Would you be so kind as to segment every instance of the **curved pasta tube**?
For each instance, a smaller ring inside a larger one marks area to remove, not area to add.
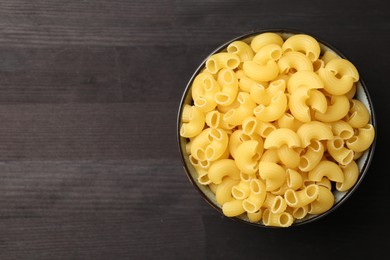
[[[304,206],[309,204],[318,198],[319,192],[319,186],[315,184],[311,184],[306,187],[302,190],[296,191],[292,189],[287,190],[285,194],[285,200],[288,206],[295,208],[303,207]]]
[[[255,80],[260,81],[270,81],[274,79],[278,76],[279,72],[279,68],[276,62],[272,60],[270,60],[264,65],[260,65],[253,61],[245,61],[243,64],[243,70],[247,76]]]
[[[288,128],[296,132],[298,129],[303,123],[295,118],[292,114],[288,113],[285,113],[282,117],[277,120],[277,124],[279,128]]]
[[[250,136],[254,136],[259,135],[264,138],[266,138],[269,134],[271,132],[277,128],[272,124],[268,122],[263,122],[259,120],[255,117],[254,116],[250,116],[245,119],[242,123],[242,131],[246,134]],[[253,138],[256,139],[258,138]]]
[[[249,187],[250,189],[250,194],[248,198],[243,201],[243,206],[246,211],[252,213],[259,211],[265,199],[267,193],[265,188],[265,184],[260,180],[255,178],[251,179]]]
[[[327,69],[332,72],[336,75],[340,75],[340,77],[348,76],[352,78],[353,82],[357,82],[359,79],[359,74],[355,66],[349,61],[345,59],[339,58],[336,58],[329,60],[325,67]]]
[[[296,208],[292,208],[292,216],[297,219],[303,219],[308,213],[308,209],[309,209],[308,205],[304,205],[306,206]]]
[[[326,125],[323,123],[316,121],[311,121],[311,122],[303,124],[297,131],[297,133],[301,140],[302,146],[302,147],[306,147],[309,146],[313,139],[314,140],[329,140],[334,138],[331,128]]]
[[[284,80],[275,80],[277,81],[272,81],[267,88],[264,85],[260,84],[256,84],[252,85],[252,87],[250,91],[250,94],[252,98],[257,104],[268,105],[272,102],[272,98],[280,92],[284,92],[286,88],[286,84]]]
[[[262,211],[261,209],[258,211],[253,213],[249,212],[247,212],[247,215],[250,222],[254,223],[259,222],[262,218]]]
[[[222,156],[227,148],[228,144],[228,137],[227,133],[223,130],[218,128],[215,129],[211,128],[207,128],[201,132],[198,136],[196,136],[192,142],[191,149],[191,155],[196,159],[202,161],[206,160],[211,161],[215,160]]]
[[[244,213],[245,211],[242,204],[242,200],[238,200],[234,199],[230,201],[224,203],[222,207],[223,214],[228,217],[233,217],[238,216]]]
[[[299,52],[287,52],[282,55],[282,56],[278,61],[278,65],[280,73],[281,74],[287,74],[291,72],[293,73],[297,71],[313,71],[313,66],[311,61],[303,54]]]
[[[348,149],[344,146],[344,140],[341,138],[336,136],[334,139],[330,140],[327,141],[327,150],[330,155],[340,164],[342,165],[346,165],[353,161],[354,153],[352,150]]]
[[[230,43],[227,48],[227,52],[230,53],[237,55],[240,59],[241,63],[242,62],[253,59],[254,53],[251,47],[246,43],[242,41],[235,41],[231,43]]]
[[[292,75],[289,79],[287,83],[287,88],[290,93],[292,93],[292,92],[300,87],[306,87],[309,89],[320,89],[324,88],[324,85],[321,79],[315,72],[311,71],[298,71]]]
[[[260,176],[265,182],[267,191],[272,191],[277,189],[283,185],[285,183],[286,179],[286,173],[283,167],[275,163],[269,162],[260,162],[258,167]]]
[[[320,111],[323,112],[327,111],[327,102],[325,97],[320,91],[313,89],[309,89],[308,87],[302,86],[297,89],[293,92],[290,97],[290,111],[293,116],[297,119],[302,122],[311,122],[311,115],[309,105],[316,111]]]
[[[287,108],[287,98],[285,94],[281,91],[280,91],[271,99],[271,103],[267,106],[265,106],[262,104],[254,108],[253,112],[258,119],[265,122],[269,122],[274,121],[282,117],[285,112]]]
[[[318,59],[321,52],[321,49],[319,44],[317,40],[314,38],[308,35],[304,34],[297,34],[288,38],[284,43],[282,47],[283,51],[286,52],[294,51],[299,52],[303,52],[308,58],[311,62],[313,62]]]
[[[287,128],[280,128],[273,131],[269,134],[265,140],[264,144],[264,148],[266,149],[275,148],[279,148],[283,145],[287,145],[290,148],[300,147],[301,145],[301,140],[297,133]]]
[[[204,112],[208,112],[212,110],[216,107],[217,103],[215,102],[214,95],[220,91],[220,86],[211,74],[206,72],[202,72],[196,76],[193,82],[191,87],[191,91],[192,97],[194,101],[194,105]]]
[[[253,114],[253,111],[256,106],[256,104],[248,93],[242,92],[240,92],[237,97],[237,99],[240,104],[239,108],[234,108],[225,113],[223,117],[224,121],[232,125],[241,125],[245,119]]]
[[[248,135],[241,130],[240,129],[235,131],[230,135],[229,142],[229,151],[232,157],[235,158],[236,151],[239,145],[241,145],[243,142],[251,140],[255,140],[263,144],[263,141],[261,137],[255,134]]]
[[[307,172],[313,169],[321,160],[323,156],[325,150],[323,145],[320,141],[316,140],[313,140],[309,146],[308,146],[305,154],[301,156],[300,163],[298,167],[301,171]]]
[[[251,47],[256,53],[262,48],[267,45],[272,44],[276,44],[280,46],[282,46],[284,41],[281,36],[275,33],[271,33],[269,32],[267,33],[263,33],[256,36],[252,39],[251,43]]]
[[[263,213],[263,215],[262,220],[264,225],[268,226],[272,226],[287,227],[291,226],[294,220],[291,214],[284,212],[277,214],[272,213],[269,209],[265,209]]]
[[[210,162],[210,161],[205,160],[201,161],[203,160],[198,160],[191,155],[189,155],[189,160],[192,165],[197,169],[199,168],[203,169],[207,169],[209,168],[211,163]]]
[[[229,177],[225,177],[222,182],[218,185],[217,186],[215,194],[216,194],[216,201],[221,205],[222,205],[226,202],[231,201],[233,198],[231,194],[232,190],[232,187],[238,184],[240,180],[236,180]]]
[[[257,172],[258,168],[258,161],[260,158],[263,152],[263,143],[255,140],[250,140],[244,142],[240,145],[237,147],[235,155],[235,161],[238,168],[243,172],[249,174],[253,174]]]
[[[290,148],[286,145],[282,145],[281,147],[277,149],[278,156],[280,160],[286,167],[291,168],[297,168],[300,162],[300,157],[299,153],[292,148]]]
[[[332,185],[330,180],[326,177],[325,177],[320,180],[322,181],[316,182],[314,183],[317,184],[319,186],[321,186],[326,188],[330,190],[332,189]]]
[[[199,167],[195,167],[196,169],[197,175],[198,173],[198,177],[197,179],[200,184],[205,185],[209,185],[211,182],[210,178],[209,180],[208,172],[207,170]]]
[[[260,162],[266,162],[279,163],[280,161],[277,151],[277,149],[268,149],[266,150],[265,150],[260,160]]]
[[[218,71],[224,68],[228,69],[232,69],[232,70],[236,68],[240,65],[240,59],[237,55],[230,53],[222,52],[224,53],[218,53],[211,56],[206,60],[206,69],[209,73],[214,74],[218,73]]]
[[[315,168],[309,172],[308,177],[309,180],[314,181],[321,181],[322,177],[327,177],[329,180],[337,182],[343,182],[344,178],[344,177],[343,173],[341,169],[336,163],[329,161],[324,160],[324,161],[319,162]]]
[[[301,186],[302,188],[303,180],[301,174],[295,170],[291,169],[287,169],[286,172],[287,176],[286,177],[286,183],[288,188],[294,190],[298,190]]]
[[[362,152],[366,150],[370,147],[374,140],[375,136],[375,132],[374,128],[371,124],[367,124],[366,126],[362,128],[358,128],[358,135],[356,135],[347,140],[346,143],[347,147],[355,152]]]
[[[318,120],[325,122],[332,122],[337,121],[341,119],[347,115],[350,108],[349,99],[345,96],[332,96],[331,99],[331,104],[327,109],[325,113],[322,113],[318,111],[315,112],[315,118]]]
[[[344,181],[342,182],[337,182],[336,185],[336,189],[341,192],[346,191],[353,187],[356,183],[358,179],[359,175],[359,169],[355,161],[351,161],[351,163],[347,165],[343,166],[341,166],[344,176]]]
[[[227,106],[233,103],[235,100],[237,96],[238,90],[238,80],[233,70],[229,69],[222,69],[218,74],[218,82],[221,87],[221,92],[217,92],[214,97],[215,98],[215,102],[220,105]]]
[[[353,85],[350,91],[345,94],[349,100],[352,100],[355,96],[357,89],[356,83],[354,84]]]
[[[221,125],[221,120],[222,120],[220,111],[214,110],[209,112],[208,112],[205,117],[205,123],[211,128],[223,128]]]
[[[250,184],[251,178],[247,176],[250,176],[245,174],[241,173],[241,176],[244,175],[244,178],[241,178],[241,181],[236,185],[232,187],[232,195],[235,199],[242,200],[246,199],[249,196],[250,192]]]
[[[270,60],[272,60],[277,61],[282,55],[282,51],[281,46],[280,46],[277,44],[268,44],[262,48],[254,55],[253,60],[255,62],[259,64],[265,64]]]
[[[189,138],[197,136],[203,129],[204,127],[205,121],[205,117],[202,111],[196,107],[195,106],[185,105],[183,109],[182,116],[182,121],[183,121],[182,125],[180,129],[180,135],[183,137]]]
[[[308,213],[311,214],[321,214],[327,211],[333,206],[334,202],[334,196],[332,192],[328,189],[327,188],[322,186],[318,186],[318,198],[311,203],[309,204],[309,208]]]
[[[348,123],[342,120],[338,120],[340,121],[331,122],[332,131],[334,135],[334,136],[338,136],[343,139],[345,140],[350,138],[354,135],[354,131],[351,125]]]
[[[340,58],[337,54],[332,51],[326,50],[321,58],[325,63],[326,64],[331,60],[336,58]]]
[[[216,184],[220,184],[221,183],[223,178],[227,176],[234,180],[239,180],[240,178],[240,172],[235,163],[234,160],[228,159],[223,159],[213,162],[208,170],[208,174],[210,181]]]
[[[249,93],[254,85],[259,84],[263,86],[265,86],[269,83],[265,82],[259,82],[252,79],[245,75],[245,74],[242,70],[242,73],[244,73],[244,75],[237,79],[239,80],[238,83],[240,91]]]
[[[317,60],[313,62],[313,68],[314,72],[318,72],[318,70],[325,67],[325,62],[321,59],[317,59]]]
[[[368,110],[366,106],[360,101],[352,98],[351,103],[351,107],[349,112],[347,116],[347,121],[351,126],[355,128],[359,128],[363,127],[368,124],[370,119],[370,115]]]
[[[354,81],[352,77],[348,75],[346,75],[340,78],[338,77],[330,70],[325,66],[325,68],[321,68],[318,70],[318,74],[324,83],[324,89],[329,93],[333,95],[343,95],[349,92],[351,89],[353,85]]]

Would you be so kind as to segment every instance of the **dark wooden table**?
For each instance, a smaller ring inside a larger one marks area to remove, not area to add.
[[[356,1],[254,1],[92,0],[0,0],[0,259],[245,259],[337,259],[374,258],[388,251],[389,217],[389,184],[388,156],[389,136],[385,127],[389,112],[390,12],[384,0]],[[225,41],[252,30],[284,27],[295,28],[325,39],[345,53],[358,68],[369,89],[374,102],[379,124],[377,148],[372,166],[357,192],[340,208],[330,215],[310,225],[283,230],[259,229],[221,217],[194,190],[183,171],[176,142],[176,116],[181,95],[192,73],[209,52]]]

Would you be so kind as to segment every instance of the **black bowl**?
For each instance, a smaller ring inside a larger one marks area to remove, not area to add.
[[[216,210],[223,215],[221,206],[216,202],[214,193],[210,190],[208,186],[201,185],[197,180],[197,174],[195,169],[189,161],[185,146],[187,139],[180,136],[180,129],[182,122],[181,116],[183,108],[185,104],[192,104],[191,87],[194,78],[204,69],[207,58],[205,59],[196,70],[190,79],[184,91],[179,107],[177,119],[177,139],[184,169],[189,180],[207,202]],[[354,193],[361,183],[367,173],[374,154],[376,138],[369,149],[356,161],[359,167],[360,173],[359,177],[355,185],[349,190],[345,192],[333,191],[335,198],[335,203],[331,209],[319,215],[309,215],[300,220],[295,220],[292,226],[296,226],[310,223],[323,217],[333,212],[338,208]],[[300,31],[285,29],[269,29],[249,32],[226,42],[211,52],[209,56],[225,50],[230,43],[238,40],[249,41],[256,35],[267,32],[272,32],[280,35],[285,39],[295,34],[308,34],[315,38],[320,44],[322,52],[329,49],[345,59],[349,59],[330,44],[310,34]],[[373,104],[367,87],[361,77],[357,84],[357,89],[355,97],[366,105],[371,115],[370,122],[374,127],[375,131],[377,127]],[[239,216],[231,219],[255,226],[262,227],[269,227],[262,224],[249,222],[246,216]]]

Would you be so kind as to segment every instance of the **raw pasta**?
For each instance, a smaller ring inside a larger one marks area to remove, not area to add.
[[[372,145],[376,132],[370,121],[371,114],[364,104],[355,97],[357,83],[360,74],[352,63],[329,50],[322,52],[320,44],[312,36],[301,34],[288,37],[273,33],[262,33],[247,40],[231,42],[225,50],[210,56],[205,63],[205,69],[194,78],[191,89],[192,103],[184,106],[182,111],[180,135],[187,140],[185,150],[197,174],[197,180],[200,184],[209,186],[224,214],[229,217],[239,217],[251,222],[272,226],[288,227],[298,220],[324,213],[334,206],[334,190],[345,192],[355,185],[359,177],[359,169],[355,161]]]

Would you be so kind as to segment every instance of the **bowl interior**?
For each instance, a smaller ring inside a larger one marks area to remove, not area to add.
[[[196,75],[202,71],[205,67],[206,58],[201,64],[195,72],[188,83],[182,98],[178,115],[177,128],[179,147],[183,163],[184,169],[189,179],[202,195],[207,202],[223,215],[221,207],[216,201],[215,196],[208,186],[200,184],[197,180],[197,172],[190,162],[185,147],[187,139],[180,136],[179,132],[182,121],[181,116],[184,105],[186,104],[193,105],[191,94],[191,85]],[[304,218],[299,220],[298,219],[292,224],[294,226],[310,222],[326,215],[333,211],[343,203],[358,187],[367,171],[372,158],[375,146],[375,139],[371,146],[356,162],[360,171],[357,183],[349,190],[345,192],[336,191],[336,189],[332,190],[335,197],[335,202],[333,207],[326,212],[319,215],[308,215]],[[295,32],[287,30],[265,30],[263,31],[258,31],[247,34],[231,40],[210,53],[210,56],[214,54],[225,50],[230,43],[237,40],[241,40],[248,43],[257,35],[264,32],[273,32],[278,34],[285,40],[289,37],[300,32]],[[370,122],[376,130],[376,124],[373,106],[367,88],[361,78],[357,83],[357,88],[355,98],[361,101],[367,108],[371,116]],[[329,44],[313,36],[320,43],[321,49],[321,54],[325,51],[332,51],[341,57],[347,59],[343,54]],[[258,226],[267,227],[261,223],[250,223],[246,216],[241,216],[233,218],[235,219],[243,221],[246,223]]]

